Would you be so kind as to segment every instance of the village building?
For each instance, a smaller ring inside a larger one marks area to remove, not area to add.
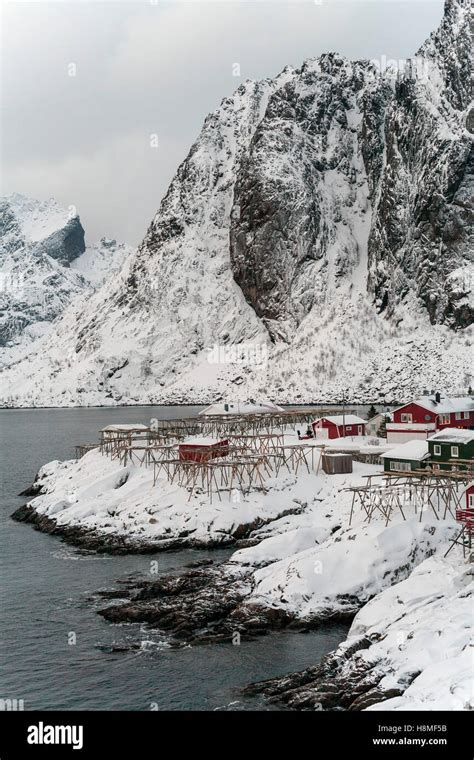
[[[470,511],[474,513],[474,482],[466,488],[465,493],[465,508]]]
[[[449,470],[465,470],[472,469],[474,465],[474,430],[450,428],[436,432],[427,442],[430,456],[430,465],[434,471]]]
[[[387,438],[387,442],[395,444],[399,444],[414,440],[425,440],[435,433],[437,429],[435,423],[401,423],[387,422],[386,428]]]
[[[268,414],[282,412],[284,409],[270,401],[257,402],[252,400],[247,402],[222,402],[214,403],[199,412],[199,416],[224,415]]]
[[[412,440],[401,444],[392,449],[387,452],[380,454],[384,464],[384,471],[393,473],[400,472],[410,472],[425,469],[428,463],[430,455],[427,441]]]
[[[229,452],[229,442],[226,438],[221,440],[216,438],[200,436],[200,437],[186,439],[179,444],[179,457],[180,461],[206,462],[220,457],[227,456]]]
[[[330,439],[352,436],[363,436],[367,433],[365,432],[366,420],[356,415],[348,414],[346,415],[338,415],[322,417],[312,422],[313,433],[315,438]]]
[[[430,437],[437,431],[450,428],[474,429],[474,399],[469,396],[452,398],[442,397],[440,392],[432,395],[428,395],[399,407],[392,412],[393,421],[387,423],[387,442],[392,443],[401,443],[411,440],[424,440]]]
[[[381,428],[384,424],[389,424],[391,419],[391,414],[387,412],[383,412],[375,415],[365,422],[366,435],[373,436],[377,436]]]

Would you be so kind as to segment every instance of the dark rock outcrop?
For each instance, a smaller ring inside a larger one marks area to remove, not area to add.
[[[377,686],[384,676],[384,672],[376,667],[372,667],[361,658],[357,658],[357,653],[369,647],[372,642],[369,638],[361,637],[354,645],[346,650],[343,656],[337,651],[325,656],[319,665],[308,668],[303,671],[249,685],[244,689],[244,693],[249,695],[262,694],[272,703],[281,704],[293,709],[304,710],[362,710],[371,705],[402,694],[403,690],[393,689],[384,691]]]
[[[117,623],[130,622],[143,623],[167,632],[174,643],[199,644],[211,642],[230,642],[237,635],[243,640],[263,635],[274,630],[289,629],[302,631],[316,628],[331,622],[346,622],[354,616],[356,610],[352,609],[347,614],[328,609],[327,614],[322,614],[312,621],[301,621],[297,616],[275,607],[267,607],[247,601],[253,586],[253,569],[244,570],[230,563],[220,565],[195,568],[187,570],[178,576],[169,575],[152,582],[143,582],[128,588],[131,597],[127,602],[100,610],[99,614],[110,622]]]

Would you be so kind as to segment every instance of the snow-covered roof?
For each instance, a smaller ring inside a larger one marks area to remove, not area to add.
[[[434,440],[442,442],[444,441],[449,442],[462,443],[466,443],[474,439],[474,431],[472,430],[460,428],[445,428],[445,429],[437,432],[429,438],[430,441]]]
[[[408,460],[421,461],[429,456],[428,444],[426,440],[413,440],[399,445],[385,453],[381,453],[381,458]]]
[[[184,439],[179,445],[183,445],[208,446],[216,446],[223,443],[225,439],[214,438],[212,437],[198,436]]]
[[[227,414],[231,415],[252,414],[278,412],[284,411],[283,408],[269,401],[262,402],[225,402],[212,404],[199,412],[199,415],[214,415]]]
[[[354,425],[361,424],[365,425],[367,421],[356,415],[349,414],[343,415],[325,416],[314,420],[313,424],[318,422],[324,420],[328,421],[338,426],[344,425],[348,426]]]
[[[133,424],[112,424],[107,426],[100,431],[103,432],[118,432],[141,431],[145,431],[149,430],[149,426],[139,423],[135,423]]]
[[[436,423],[387,423],[387,430],[394,431],[400,430],[401,431],[419,431],[436,430]]]
[[[416,404],[430,411],[443,414],[464,411],[474,411],[474,399],[469,396],[459,397],[442,397],[438,403],[434,395],[424,396],[411,402],[404,404],[393,411],[396,411],[402,409],[410,403]]]

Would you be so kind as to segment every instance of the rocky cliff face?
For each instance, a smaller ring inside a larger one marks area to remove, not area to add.
[[[472,190],[473,184],[472,125],[470,121],[472,50],[470,22],[467,3],[448,0],[441,25],[402,72],[387,72],[393,81],[394,92],[386,110],[384,134],[385,158],[380,180],[375,191],[373,218],[368,244],[369,266],[369,289],[374,294],[378,310],[391,313],[413,293],[427,310],[432,323],[443,322],[454,328],[464,327],[473,321],[473,306],[468,302],[473,280],[467,273],[474,259]]]
[[[319,309],[325,295],[349,279],[374,297],[377,310],[393,315],[397,307],[415,299],[427,310],[431,323],[443,322],[457,329],[472,322],[473,313],[465,301],[460,280],[472,257],[472,138],[466,127],[471,94],[469,83],[471,41],[466,4],[454,0],[447,2],[445,16],[439,29],[411,60],[380,76],[373,65],[362,62],[351,64],[333,53],[305,63],[286,84],[274,92],[238,170],[230,234],[230,253],[234,277],[258,316],[262,318],[274,340],[281,338],[291,341],[297,327],[313,308]]]
[[[20,366],[3,373],[9,403],[131,403],[161,401],[209,401],[230,393],[237,399],[262,394],[283,401],[335,401],[348,390],[354,400],[401,399],[431,386],[447,392],[466,389],[472,373],[467,353],[471,322],[472,210],[469,205],[472,185],[471,135],[467,129],[469,108],[470,52],[469,10],[466,0],[448,0],[442,24],[403,71],[382,73],[370,62],[350,62],[333,53],[305,62],[300,69],[286,68],[276,79],[245,83],[210,116],[175,177],[137,252],[129,257],[120,274],[62,319],[38,356],[29,358],[30,381],[24,381]]]
[[[384,104],[388,96],[384,81],[377,81],[376,69],[368,62],[352,63],[333,53],[304,64],[285,85],[272,94],[265,113],[239,167],[235,189],[230,234],[230,254],[234,278],[257,314],[265,323],[273,340],[291,341],[298,326],[311,310],[324,304],[328,290],[333,291],[342,282],[355,281],[365,289],[367,246],[371,217],[369,179],[364,160],[364,152],[369,153],[373,132],[369,120],[378,121],[383,113],[383,106],[375,111],[369,107],[377,97]]]

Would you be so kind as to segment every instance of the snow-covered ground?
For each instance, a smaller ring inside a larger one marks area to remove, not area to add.
[[[92,289],[97,289],[110,277],[119,270],[126,258],[132,251],[131,247],[122,243],[117,243],[116,239],[102,238],[96,243],[86,247],[85,252],[71,263],[71,268],[82,275]]]
[[[285,468],[265,483],[268,492],[252,491],[246,495],[234,489],[231,493],[223,492],[221,499],[214,493],[210,504],[207,494],[190,493],[184,488],[170,483],[162,471],[153,487],[153,469],[134,461],[124,466],[117,459],[113,460],[94,449],[78,460],[49,463],[40,470],[39,477],[44,492],[30,503],[36,512],[54,519],[60,527],[73,526],[105,533],[164,543],[187,538],[194,544],[204,545],[228,540],[232,535],[241,533],[240,526],[253,524],[257,520],[271,524],[288,510],[302,512],[289,523],[292,528],[314,524],[314,509],[327,534],[347,517],[352,495],[341,490],[355,483],[363,483],[366,475],[381,472],[381,467],[354,462],[354,474],[327,476],[319,466],[320,446],[371,451],[383,451],[386,447],[385,441],[379,446],[369,445],[373,438],[348,436],[345,440],[305,441],[304,445],[310,447],[306,456],[311,473],[300,467],[297,476]],[[299,446],[295,433],[285,436],[286,445]],[[330,515],[320,515],[322,504],[330,509]],[[283,530],[284,523],[277,523],[276,534]],[[334,501],[337,497],[339,508],[334,510]]]
[[[360,655],[364,660],[385,672],[379,687],[385,690],[409,685],[402,695],[373,706],[369,709],[398,710],[461,710],[474,708],[474,679],[472,637],[474,587],[471,566],[463,562],[458,554],[444,559],[437,554],[417,566],[407,579],[382,592],[361,609],[355,618],[345,645],[349,648],[354,642],[354,636],[366,635],[375,642]]]
[[[255,569],[253,591],[247,602],[265,607],[277,607],[310,622],[316,618],[332,617],[336,613],[355,612],[360,606],[389,585],[404,577],[421,561],[432,552],[444,547],[453,535],[452,522],[437,521],[431,516],[421,523],[415,516],[405,522],[397,520],[387,527],[377,519],[367,526],[359,525],[351,529],[347,529],[347,517],[343,521],[343,529],[324,539],[323,524],[313,537],[313,544],[305,549],[308,538],[307,530],[303,532],[301,549],[296,533],[292,534],[292,541],[287,549],[285,536],[278,536],[282,559],[278,559],[278,550],[273,543],[269,548],[274,560],[261,569]],[[242,550],[232,559],[258,567],[266,549],[265,543],[253,548]],[[291,551],[291,545],[299,547],[296,552]]]
[[[153,487],[153,469],[130,464],[124,467],[102,455],[95,449],[86,454],[82,459],[65,462],[52,462],[41,469],[40,474],[46,492],[29,503],[40,514],[54,519],[59,527],[71,526],[97,532],[103,536],[119,536],[134,542],[152,542],[163,548],[173,543],[203,546],[228,542],[234,535],[242,533],[242,526],[249,526],[259,521],[273,521],[289,510],[300,510],[302,505],[294,499],[304,498],[305,489],[291,474],[280,478],[275,488],[267,494],[255,493],[244,499],[238,494],[223,496],[221,502],[215,494],[211,505],[207,495],[195,495],[190,498],[187,489],[170,484],[163,474]]]

